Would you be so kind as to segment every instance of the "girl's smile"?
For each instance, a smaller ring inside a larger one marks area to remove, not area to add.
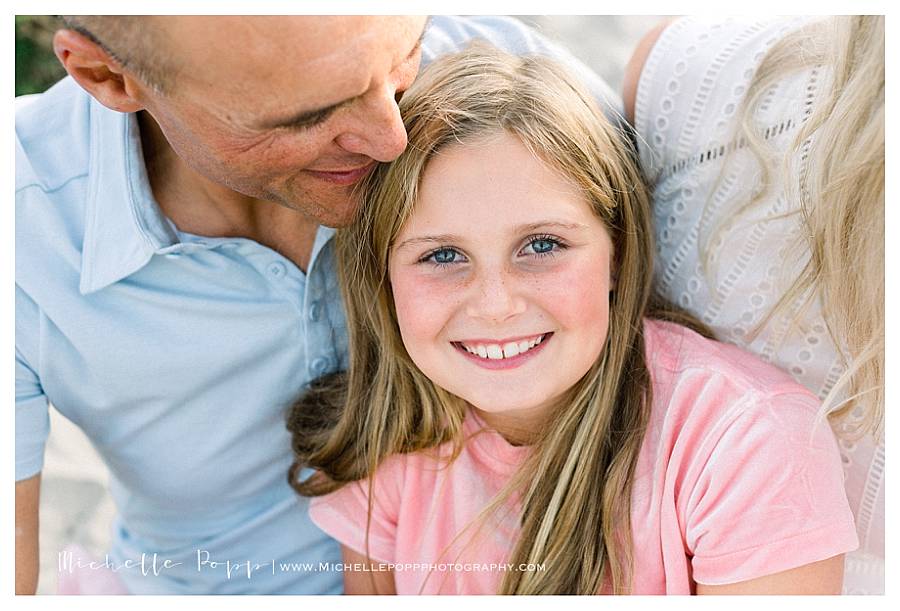
[[[516,339],[510,339],[493,342],[489,340],[469,340],[458,342],[451,342],[477,365],[489,369],[510,369],[520,366],[527,360],[538,354],[552,336],[552,331],[540,335]]]

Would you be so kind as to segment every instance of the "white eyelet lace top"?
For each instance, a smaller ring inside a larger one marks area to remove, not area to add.
[[[758,161],[736,134],[737,117],[746,89],[768,48],[781,37],[809,21],[803,18],[761,20],[681,18],[665,30],[648,57],[639,82],[634,115],[641,161],[652,188],[658,252],[656,279],[664,297],[701,318],[722,340],[742,346],[790,372],[796,379],[824,399],[845,368],[825,325],[817,302],[804,309],[797,325],[792,327],[788,316],[773,317],[753,333],[810,256],[799,236],[800,222],[797,214],[773,218],[792,209],[782,189],[781,163],[774,164],[771,178],[775,185],[750,212],[736,214],[760,176]],[[846,557],[844,593],[884,594],[884,443],[867,436],[857,441],[840,440],[847,494],[856,518],[861,547]],[[756,118],[772,151],[785,152],[814,107],[817,95],[828,83],[828,70],[812,69],[786,77],[767,91]],[[702,267],[701,246],[711,242],[713,255],[707,270]]]

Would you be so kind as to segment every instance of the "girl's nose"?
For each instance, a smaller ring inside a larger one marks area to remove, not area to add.
[[[503,322],[523,313],[526,308],[526,301],[522,296],[515,278],[508,272],[504,270],[483,272],[472,287],[473,293],[467,305],[467,314],[472,317],[481,319],[487,322]]]

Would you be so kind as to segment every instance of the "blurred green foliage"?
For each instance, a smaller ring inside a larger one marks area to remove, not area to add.
[[[65,75],[65,71],[59,63],[52,50],[52,36],[61,23],[55,16],[29,16],[15,15],[15,96],[43,92]]]

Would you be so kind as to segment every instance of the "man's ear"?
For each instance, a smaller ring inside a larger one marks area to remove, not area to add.
[[[82,34],[71,29],[61,29],[55,33],[53,40],[53,48],[56,55],[70,76],[86,91],[106,107],[121,112],[136,112],[143,109],[143,104],[136,98],[136,94],[140,89],[135,81],[111,55],[98,44]]]

